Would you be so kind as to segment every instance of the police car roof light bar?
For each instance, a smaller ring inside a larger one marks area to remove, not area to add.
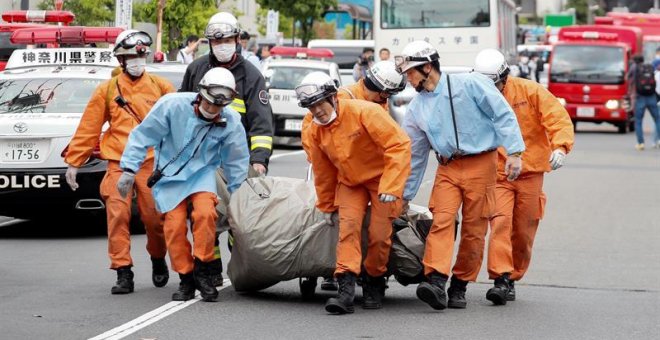
[[[75,19],[75,15],[69,11],[7,11],[2,14],[2,19],[7,22],[12,23],[37,22],[60,23],[67,25]]]
[[[50,43],[73,44],[84,44],[104,42],[113,43],[118,35],[123,31],[123,28],[117,27],[91,27],[75,26],[61,27],[50,27],[23,29],[19,29],[13,32],[10,41],[14,44],[39,44]]]
[[[272,56],[288,57],[303,58],[319,58],[321,59],[334,57],[334,53],[330,49],[324,48],[312,48],[296,47],[278,46],[274,46],[270,51]]]

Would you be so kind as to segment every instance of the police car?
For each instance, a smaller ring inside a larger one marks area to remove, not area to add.
[[[79,189],[74,192],[67,186],[64,175],[68,164],[64,164],[63,154],[77,127],[88,101],[98,85],[111,77],[111,72],[118,64],[109,48],[52,48],[48,49],[20,49],[13,52],[4,71],[0,72],[0,202],[0,215],[31,219],[52,218],[52,213],[60,213],[70,217],[72,212],[80,213],[84,216],[104,216],[104,205],[99,194],[99,185],[105,173],[106,162],[92,156],[80,170],[78,175]],[[44,30],[38,29],[31,32],[16,31],[12,39],[15,43],[34,44],[49,39],[54,35],[59,39],[70,29],[62,27]],[[113,42],[122,28],[81,28],[78,38],[84,42],[97,41]]]
[[[339,70],[337,63],[323,61],[323,59],[332,57],[332,51],[325,49],[314,49],[278,46],[271,49],[271,55],[276,58],[264,65],[263,73],[268,89],[273,116],[274,134],[279,137],[300,137],[303,119],[308,110],[298,106],[298,101],[294,89],[307,74],[318,71],[325,72],[341,86]],[[319,58],[322,60],[304,59],[306,58]]]

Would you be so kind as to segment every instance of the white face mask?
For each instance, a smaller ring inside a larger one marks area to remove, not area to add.
[[[214,45],[213,48],[213,52],[214,56],[218,59],[219,62],[224,63],[229,62],[234,54],[236,50],[236,46],[233,42],[228,44],[222,44]]]
[[[214,114],[211,113],[207,111],[200,105],[198,108],[202,116],[208,120],[212,120],[216,118],[219,115],[220,111],[218,113]]]
[[[138,77],[142,75],[145,69],[146,63],[146,58],[133,58],[135,59],[130,59],[126,60],[125,65],[126,63],[126,70],[130,75],[134,77]]]
[[[331,114],[330,119],[325,123],[320,122],[316,117],[313,118],[313,122],[319,125],[324,126],[329,124],[334,121],[337,117],[337,114],[335,110],[333,110]]]
[[[521,57],[520,61],[525,64],[529,61],[529,58],[527,57]]]

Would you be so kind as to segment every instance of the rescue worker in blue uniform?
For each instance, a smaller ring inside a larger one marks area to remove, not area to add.
[[[154,171],[147,184],[152,190],[157,209],[164,214],[164,233],[173,269],[180,274],[181,282],[178,290],[171,298],[176,301],[184,301],[194,298],[195,289],[199,289],[204,301],[216,301],[218,292],[211,280],[209,264],[214,258],[215,229],[218,216],[215,207],[218,202],[215,175],[218,168],[222,167],[227,178],[229,192],[234,192],[247,177],[249,155],[244,130],[240,122],[240,115],[228,106],[236,94],[234,77],[225,68],[214,68],[207,72],[201,81],[199,93],[179,93],[166,95],[156,103],[145,120],[131,133],[120,163],[123,173],[118,182],[117,187],[120,194],[125,197],[132,186],[135,172],[139,169],[149,147],[154,147],[156,156]],[[193,207],[190,216],[194,245],[193,249],[187,238],[187,222],[189,204]]]

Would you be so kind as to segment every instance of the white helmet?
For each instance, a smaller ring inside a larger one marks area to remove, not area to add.
[[[150,53],[149,47],[152,43],[152,39],[146,32],[135,30],[124,30],[117,36],[113,52],[115,56],[126,55],[146,55]]]
[[[496,83],[501,81],[509,74],[510,70],[509,66],[505,59],[504,55],[499,51],[495,49],[484,49],[476,55],[475,62],[474,71],[485,75],[492,79]]]
[[[237,19],[231,13],[225,12],[219,12],[212,16],[207,25],[204,34],[207,39],[220,39],[224,38],[237,36],[240,32],[240,31]]]
[[[232,73],[227,69],[220,67],[215,67],[205,73],[199,84],[199,94],[207,101],[216,105],[225,106],[232,102],[237,93],[235,89],[235,79]]]
[[[385,92],[389,94],[395,94],[405,89],[406,81],[404,76],[396,71],[394,63],[390,61],[380,61],[376,63],[369,69],[367,71],[365,79],[365,85],[371,90],[375,92]]]
[[[299,101],[299,107],[308,108],[316,104],[322,100],[334,95],[337,93],[338,85],[329,75],[323,72],[318,71],[307,74],[300,83],[295,89],[295,91]]]
[[[439,59],[439,55],[436,49],[428,42],[422,40],[418,40],[410,43],[405,46],[401,54],[394,57],[395,64],[397,72],[403,73],[411,68],[429,63]]]

